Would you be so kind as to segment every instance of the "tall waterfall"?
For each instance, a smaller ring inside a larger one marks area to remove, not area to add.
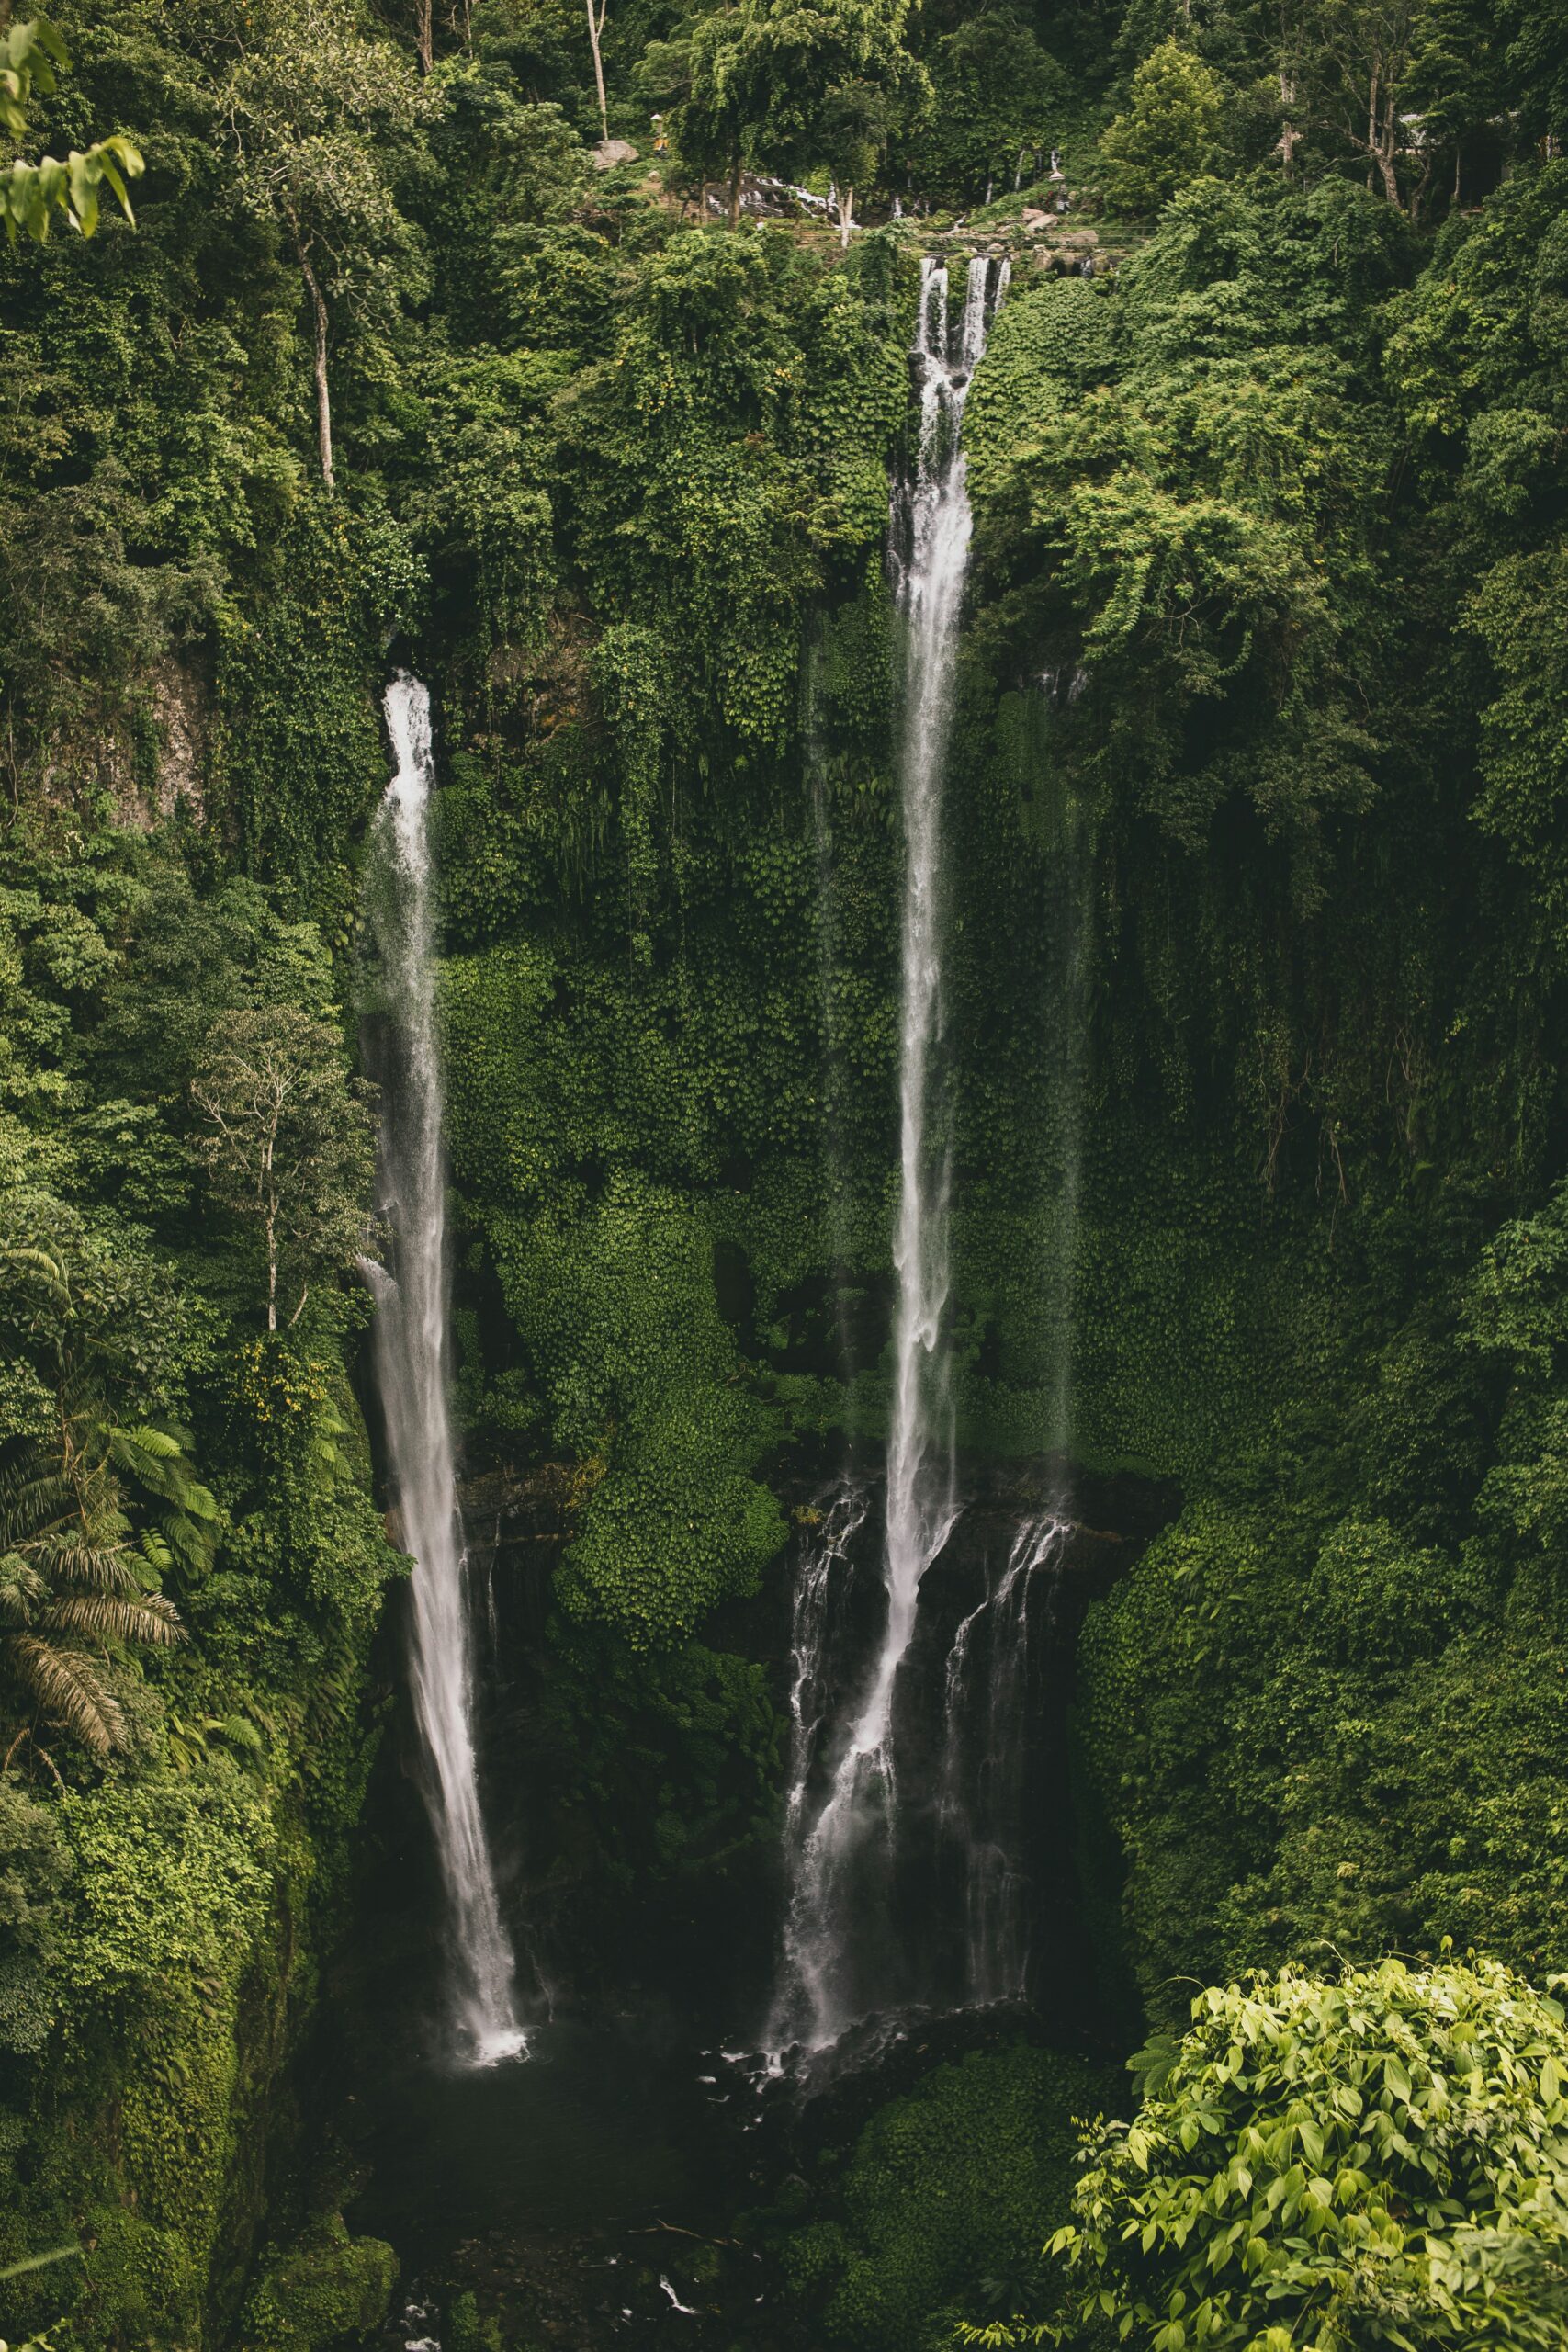
[[[942,917],[942,813],[961,615],[972,526],[960,430],[970,378],[984,348],[989,316],[1005,288],[1006,274],[980,257],[970,262],[962,312],[950,321],[946,266],[924,261],[913,363],[921,408],[917,463],[896,494],[894,538],[906,624],[899,768],[905,842],[899,1091],[900,1185],[893,1250],[897,1283],[884,1544],[885,1623],[874,1661],[848,1724],[820,1808],[792,1807],[791,1889],[784,1980],[772,2033],[820,2049],[831,2044],[858,2013],[857,1973],[847,1947],[851,1905],[887,1873],[897,1826],[892,1733],[896,1683],[913,1638],[920,1581],[949,1536],[957,1512],[949,1370],[941,1328],[949,1288],[950,1156],[931,1118],[932,1059],[941,1035]]]
[[[523,2052],[526,2041],[516,2012],[513,1955],[502,1925],[479,1802],[473,1726],[474,1673],[465,1557],[447,1397],[447,1325],[442,1084],[434,1009],[434,947],[427,814],[434,775],[429,695],[421,682],[403,673],[387,690],[384,710],[397,764],[374,825],[367,904],[393,1033],[380,1142],[381,1187],[395,1247],[396,1280],[378,1268],[367,1269],[378,1301],[374,1347],[405,1547],[412,1556],[411,1679],[426,1763],[425,1792],[447,1898],[453,2021],[459,2054],[471,2064],[491,2064]]]
[[[1002,1570],[978,1605],[959,1623],[948,1657],[945,1679],[943,1826],[962,1856],[965,1908],[962,1953],[964,1999],[976,2007],[1023,1999],[1029,1976],[1032,1881],[1027,1844],[1031,1824],[1031,1716],[1037,1703],[1038,1635],[1048,1631],[1069,1523],[1052,1508],[1020,1526]]]

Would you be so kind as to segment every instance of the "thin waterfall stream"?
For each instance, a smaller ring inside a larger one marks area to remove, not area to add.
[[[893,537],[905,639],[899,767],[905,844],[899,1074],[899,1188],[893,1255],[897,1282],[883,1555],[886,1617],[878,1649],[840,1745],[826,1792],[814,1810],[807,1791],[810,1757],[800,1758],[789,1814],[790,1887],[783,1974],[769,2035],[774,2042],[829,2048],[862,2010],[848,1951],[850,1916],[887,1871],[897,1826],[893,1724],[896,1684],[914,1635],[921,1580],[948,1539],[957,1514],[953,1415],[942,1319],[949,1291],[950,1155],[931,1117],[932,1065],[942,1029],[942,801],[971,528],[961,429],[965,396],[1008,273],[978,256],[970,263],[961,313],[951,319],[947,266],[934,258],[924,261],[912,364],[921,408],[915,463],[894,492]],[[812,1687],[815,1670],[800,1651],[796,1626],[797,1691]],[[829,1540],[818,1573],[825,1579],[842,1551]]]
[[[446,1897],[452,2023],[457,2054],[471,2064],[491,2065],[524,2053],[527,2039],[517,2011],[514,1955],[503,1925],[480,1804],[476,1748],[473,1642],[448,1397],[448,1321],[442,1079],[435,1014],[435,954],[429,819],[434,767],[429,695],[419,680],[402,673],[388,687],[383,707],[397,765],[374,824],[367,901],[391,1030],[391,1068],[384,1090],[380,1148],[380,1190],[394,1244],[395,1275],[367,1266],[377,1301],[375,1356],[404,1546],[413,1558],[409,1673],[425,1763],[423,1784]]]

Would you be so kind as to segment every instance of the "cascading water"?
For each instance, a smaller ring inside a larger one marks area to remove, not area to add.
[[[448,1903],[453,2020],[459,2054],[471,2064],[489,2064],[523,2053],[527,2041],[516,2010],[514,1958],[502,1920],[480,1806],[474,1738],[473,1650],[447,1394],[447,1320],[442,1088],[434,1007],[434,950],[428,819],[434,768],[428,693],[417,679],[400,674],[387,690],[384,711],[397,764],[375,822],[367,904],[392,1033],[392,1069],[385,1088],[380,1145],[381,1189],[395,1247],[396,1280],[378,1266],[367,1268],[377,1299],[375,1356],[406,1549],[413,1557],[410,1678],[426,1761],[425,1792]]]
[[[774,2049],[799,2037],[802,2019],[826,2015],[832,2009],[837,1955],[824,1919],[818,1885],[805,1866],[816,1827],[813,1812],[814,1780],[831,1733],[837,1699],[836,1672],[843,1644],[855,1541],[869,1513],[869,1498],[863,1487],[847,1479],[829,1498],[809,1540],[795,1578],[792,1624],[791,1739],[784,1845],[793,1885],[784,1928],[782,1991],[768,2039]]]
[[[945,1783],[942,1806],[944,1831],[961,1850],[965,1907],[963,1963],[965,2000],[976,2006],[1023,1999],[1027,1989],[1034,1879],[1026,1843],[1031,1814],[1031,1717],[1036,1699],[1037,1636],[1047,1630],[1070,1523],[1052,1510],[1020,1526],[1002,1573],[986,1597],[960,1623],[948,1657],[944,1699]]]
[[[803,1792],[795,1815],[785,1965],[772,2032],[818,2050],[832,2044],[860,2010],[863,1993],[847,1947],[851,1905],[887,1874],[897,1826],[893,1718],[896,1684],[914,1634],[920,1583],[952,1531],[957,1513],[951,1400],[942,1322],[949,1288],[949,1158],[929,1115],[932,1058],[941,1034],[942,794],[971,523],[960,430],[965,398],[1008,269],[973,259],[956,333],[949,317],[947,268],[936,259],[924,261],[913,363],[921,407],[917,464],[896,495],[894,540],[906,626],[900,772],[905,842],[899,1098],[900,1190],[893,1250],[897,1283],[884,1548],[886,1617],[876,1655],[815,1817]]]

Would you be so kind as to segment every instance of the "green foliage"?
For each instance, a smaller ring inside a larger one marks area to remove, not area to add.
[[[0,178],[0,217],[13,246],[20,229],[41,243],[48,237],[52,217],[58,210],[85,237],[91,237],[98,225],[101,187],[107,184],[129,220],[134,220],[125,180],[141,176],[145,165],[140,153],[129,140],[116,133],[83,150],[73,149],[63,164],[51,157],[35,164],[17,158]],[[27,114],[35,89],[45,95],[55,90],[55,67],[68,64],[65,44],[50,20],[40,17],[10,24],[0,45],[0,130],[17,141],[27,137]]]
[[[1547,1566],[1562,1522],[1560,1322],[1564,1284],[1559,1196],[1540,1216],[1506,1227],[1481,1257],[1447,1329],[1395,1341],[1344,1415],[1351,1443],[1312,1481],[1284,1453],[1273,1463],[1269,1506],[1192,1504],[1086,1630],[1086,1741],[1098,1785],[1128,1860],[1125,1913],[1141,1975],[1163,2015],[1171,1978],[1312,1957],[1325,1941],[1359,1958],[1393,1944],[1433,1951],[1445,1934],[1538,1970],[1550,1966],[1562,1930],[1554,1846],[1568,1707],[1555,1657],[1559,1604]],[[1346,1487],[1418,1520],[1425,1543],[1361,1508],[1334,1517]],[[1490,1432],[1452,1459],[1451,1428]]]
[[[394,2249],[378,2240],[351,2237],[339,2216],[319,2225],[308,2239],[283,2254],[263,2258],[261,2274],[242,2318],[238,2341],[247,2352],[328,2352],[345,2340],[361,2340],[385,2322],[398,2267]]]
[[[1314,888],[1312,840],[1326,809],[1364,807],[1369,792],[1368,670],[1382,624],[1372,595],[1371,523],[1382,492],[1389,430],[1376,405],[1359,312],[1344,284],[1350,253],[1369,274],[1389,271],[1388,237],[1350,200],[1322,198],[1304,206],[1220,190],[1185,195],[1122,281],[1120,365],[1106,382],[1112,324],[1089,326],[1093,290],[1049,288],[1021,303],[1021,324],[1004,327],[976,381],[978,534],[991,577],[1027,576],[1003,610],[1010,636],[1069,647],[1093,684],[1066,751],[1085,785],[1158,813],[1176,841],[1195,848],[1230,792],[1245,792],[1273,832],[1294,840],[1298,890]],[[1033,377],[1019,346],[1037,343],[1049,373]]]
[[[956,209],[980,201],[991,182],[998,194],[1011,187],[1025,149],[1034,160],[1033,180],[1077,95],[1053,50],[1073,28],[1058,22],[1049,27],[1047,50],[1027,9],[992,0],[992,5],[953,12],[922,11],[917,42],[934,96],[919,122],[897,128],[890,144],[889,176],[905,191]]]
[[[599,1457],[558,1590],[570,1614],[604,1620],[642,1645],[692,1633],[718,1599],[754,1591],[760,1570],[783,1544],[784,1527],[773,1498],[750,1476],[772,1432],[767,1414],[734,1383],[739,1366],[714,1296],[712,1233],[671,1195],[624,1176],[611,1181],[600,1203],[570,1221],[547,1211],[526,1236],[497,1230],[498,1271],[515,1321],[554,1409],[558,1442]]]
[[[291,1005],[234,1011],[214,1024],[191,1080],[192,1096],[205,1123],[195,1139],[212,1200],[236,1219],[252,1224],[263,1268],[260,1293],[269,1333],[278,1330],[280,1307],[289,1330],[299,1320],[313,1285],[352,1265],[365,1238],[367,1202],[375,1164],[372,1133],[363,1084],[350,1080],[335,1029]]]
[[[987,2300],[1010,2313],[1032,2305],[1042,2313],[1055,2299],[1035,2255],[1041,2235],[1067,2209],[1078,2122],[1106,2097],[1111,2085],[1100,2071],[1078,2059],[1021,2043],[982,2052],[931,2071],[912,2092],[879,2108],[838,2172],[820,2167],[817,2215],[786,2237],[783,2256],[793,2294],[816,2305],[825,2341],[880,2352],[942,2338],[956,2312]]]
[[[301,497],[272,553],[268,591],[254,611],[231,610],[220,623],[215,703],[219,732],[215,763],[250,872],[282,884],[295,902],[345,919],[352,885],[347,858],[385,784],[385,762],[366,673],[385,629],[409,616],[417,595],[417,568],[406,537],[384,514],[351,515],[338,503]]]
[[[1291,2344],[1547,2346],[1560,2343],[1568,2302],[1562,2248],[1568,2194],[1568,2046],[1561,2007],[1495,1962],[1412,1969],[1393,1959],[1329,1982],[1296,1972],[1200,1994],[1180,2042],[1147,2053],[1146,2093],[1135,2119],[1089,2132],[1073,2211],[1049,2249],[1066,2263],[1073,2318],[1089,2324],[1105,2312],[1162,2352],[1201,2343],[1281,2352]],[[1016,2332],[969,2328],[967,2342],[1017,2342]],[[1052,2341],[1071,2340],[1072,2320],[1044,2332]]]
[[[641,175],[592,173],[580,132],[598,130],[581,11],[561,4],[435,22],[427,74],[397,13],[265,0],[237,42],[226,12],[72,0],[78,74],[39,96],[39,140],[80,144],[100,122],[144,147],[137,236],[23,243],[6,261],[0,500],[4,768],[13,809],[0,854],[0,1405],[17,1455],[49,1442],[69,1390],[128,1524],[112,1541],[176,1592],[188,1639],[96,1659],[123,1710],[126,1743],[103,1771],[69,1741],[0,1777],[0,2256],[96,2239],[93,2275],[28,2285],[25,2328],[72,2302],[72,2352],[197,2344],[242,2308],[261,2215],[254,2125],[310,1992],[364,1786],[366,1657],[394,1554],[373,1503],[344,1343],[362,1309],[340,1261],[364,1181],[337,1011],[366,823],[385,778],[376,696],[390,661],[432,680],[465,1436],[474,1462],[560,1498],[536,1725],[543,1841],[564,1881],[604,1871],[621,1891],[724,1871],[775,1818],[779,1722],[764,1666],[731,1645],[781,1577],[784,1495],[849,1421],[874,1439],[885,1412],[900,882],[890,724],[887,478],[907,431],[917,226],[863,234],[843,259],[806,225],[691,231]],[[956,1198],[952,1284],[964,1443],[1036,1454],[1049,1440],[1180,1480],[1188,1500],[1084,1638],[1085,1868],[1161,2023],[1172,1976],[1434,1947],[1444,1932],[1538,1970],[1562,1939],[1562,166],[1530,163],[1534,129],[1562,129],[1551,9],[1505,28],[1445,0],[1393,29],[1367,144],[1367,64],[1382,38],[1371,9],[615,9],[605,27],[612,125],[677,109],[684,164],[819,165],[858,184],[861,206],[1006,191],[1021,148],[1075,150],[1112,60],[1134,78],[1107,138],[1105,192],[1160,214],[1136,250],[1102,223],[1113,277],[1032,285],[1019,264],[966,418],[976,552],[951,773],[944,967]],[[1085,2094],[1054,2060],[992,2052],[895,2109],[796,2249],[847,2340],[904,2344],[945,2306],[1044,2312],[1031,2254],[1059,2210],[1064,2111]],[[197,1182],[208,1043],[262,1029],[310,1035],[324,1133],[346,1146],[293,1337],[258,1340],[255,1231]],[[378,2283],[340,2247],[285,2244],[259,2291],[282,2342],[335,2320]]]
[[[1213,170],[1223,95],[1217,79],[1199,56],[1172,37],[1159,45],[1139,65],[1133,78],[1128,109],[1111,123],[1100,139],[1101,176],[1106,200],[1113,212],[1134,219],[1155,215],[1174,194]]]
[[[570,1849],[582,1852],[587,1830],[617,1883],[637,1891],[662,1881],[712,1874],[776,1829],[782,1727],[761,1664],[691,1641],[653,1650],[594,1623],[555,1624],[549,1679],[543,1708],[552,1762],[561,1776],[560,1805]]]

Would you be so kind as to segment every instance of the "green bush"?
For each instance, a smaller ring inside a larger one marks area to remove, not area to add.
[[[1043,2223],[1066,2211],[1077,2123],[1109,2094],[1105,2075],[1079,2059],[1019,2043],[938,2067],[911,2093],[883,2107],[865,2128],[829,2195],[818,2195],[818,2213],[787,2240],[784,2257],[793,2290],[816,2303],[828,2341],[875,2352],[896,2352],[943,2335],[939,2317],[987,2299],[1010,2313],[1048,2294],[1035,2257]]]
[[[351,2237],[341,2218],[333,2216],[294,2248],[264,2261],[261,2276],[246,2307],[240,2329],[240,2352],[334,2352],[368,2335],[385,2321],[399,2267],[392,2248],[378,2240]]]
[[[1568,2332],[1568,2041],[1562,2007],[1495,1962],[1413,1969],[1393,1960],[1327,1981],[1298,1972],[1200,1994],[1182,2040],[1142,2052],[1146,2095],[1132,2123],[1101,2123],[1087,2133],[1072,2216],[1050,2243],[1069,2280],[1068,2315],[1029,2338],[1062,2342],[1107,2315],[1154,2352],[1197,2346],[1284,2352],[1303,2344],[1549,2352]],[[971,2345],[1019,2342],[1014,2330],[971,2326],[962,2332]]]

